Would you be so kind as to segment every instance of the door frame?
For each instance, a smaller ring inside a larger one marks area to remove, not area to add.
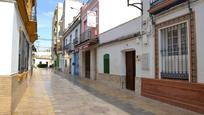
[[[132,73],[133,71],[133,77],[132,75],[133,79],[132,77],[133,81],[132,80],[133,84],[132,89],[129,89],[130,90],[135,91],[136,87],[135,89],[135,83],[136,69],[136,50],[134,49],[128,49],[130,50],[126,50],[122,51],[124,52],[124,57],[125,57],[124,61],[125,65],[125,88],[128,89],[128,88],[127,87],[127,81],[128,83],[127,78],[127,61],[126,63],[127,59],[126,61],[127,57],[126,53],[130,52],[135,53],[133,55],[135,56],[132,56],[133,62],[134,64],[133,65],[134,67]]]
[[[86,78],[90,79],[91,77],[91,52],[92,51],[88,50],[86,51],[85,52],[85,64],[84,62],[85,66],[84,64],[85,70],[85,78]],[[87,77],[87,67],[86,69],[87,65],[87,52],[89,52],[89,74],[88,72],[89,75]]]

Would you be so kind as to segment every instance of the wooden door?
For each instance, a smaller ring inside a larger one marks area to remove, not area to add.
[[[126,52],[126,88],[130,90],[135,90],[135,72],[136,74],[135,69],[135,51],[129,51],[131,52]]]
[[[85,54],[85,77],[90,79],[90,51],[86,51]]]

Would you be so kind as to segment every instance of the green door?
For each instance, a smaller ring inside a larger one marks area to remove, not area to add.
[[[105,54],[104,57],[104,73],[109,74],[110,72],[110,63],[109,56],[110,58],[109,54]]]

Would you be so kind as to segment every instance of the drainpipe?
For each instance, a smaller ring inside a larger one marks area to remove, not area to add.
[[[155,24],[154,18],[152,14],[150,14],[151,19],[152,23],[152,25],[156,25]]]

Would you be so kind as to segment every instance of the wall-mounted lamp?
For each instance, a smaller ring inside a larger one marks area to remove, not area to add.
[[[136,8],[140,10],[143,15],[143,2],[134,2],[134,0],[127,0],[127,5],[130,6],[136,7]],[[141,7],[138,6],[139,4],[140,6]],[[131,2],[130,3],[130,1],[131,1]]]
[[[70,9],[78,11],[79,11],[81,10],[73,7],[70,7]]]

